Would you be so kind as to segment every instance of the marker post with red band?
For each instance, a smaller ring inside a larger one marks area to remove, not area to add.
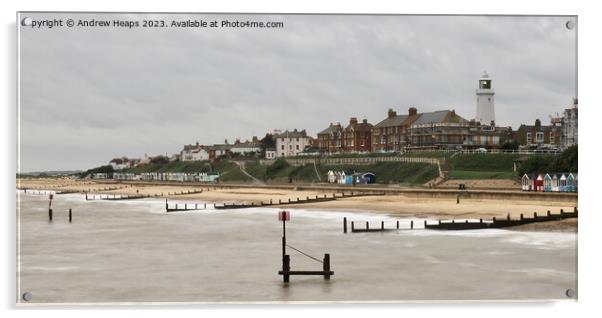
[[[290,220],[290,212],[286,211],[279,211],[278,214],[278,220],[282,221],[283,225],[282,248],[282,263],[283,261],[282,270],[278,274],[283,276],[283,282],[288,283],[290,279],[290,275],[318,275],[323,276],[325,280],[329,280],[330,276],[334,275],[334,271],[330,270],[330,254],[324,254],[324,259],[320,262],[324,265],[321,271],[291,271],[290,266],[290,255],[286,255],[286,222]],[[292,247],[294,249],[308,256],[308,255]]]

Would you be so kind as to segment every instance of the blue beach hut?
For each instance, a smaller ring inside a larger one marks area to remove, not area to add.
[[[574,179],[575,179],[573,174],[571,173],[569,173],[567,177],[567,179],[566,183],[567,183],[566,187],[566,191],[569,192],[574,192]]]
[[[545,174],[543,182],[544,192],[551,192],[552,190],[552,179],[550,175],[549,174]]]

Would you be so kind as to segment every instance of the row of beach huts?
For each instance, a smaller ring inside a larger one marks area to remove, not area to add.
[[[375,183],[375,174],[370,172],[353,172],[335,171],[329,170],[327,174],[329,183],[342,184],[347,184],[351,185],[356,184],[370,184]]]
[[[540,173],[538,174],[525,174],[522,178],[522,190],[525,191],[552,192],[578,192],[578,173]]]
[[[92,179],[110,179],[124,181],[168,181],[191,182],[218,182],[219,178],[219,173],[206,173],[202,172],[196,173],[170,172],[154,172],[152,173],[98,173],[92,174]]]

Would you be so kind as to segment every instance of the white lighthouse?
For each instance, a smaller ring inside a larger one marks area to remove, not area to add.
[[[486,71],[484,71],[483,74],[479,80],[479,85],[476,91],[477,98],[477,102],[476,121],[478,121],[483,125],[491,125],[492,122],[495,122],[494,97],[494,91],[492,88],[492,82],[488,75]]]

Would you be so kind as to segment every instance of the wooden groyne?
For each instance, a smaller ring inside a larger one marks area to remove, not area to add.
[[[107,200],[111,201],[120,200],[129,200],[147,198],[156,197],[160,196],[158,194],[152,195],[129,195],[107,194],[88,194],[86,191],[85,196],[85,200],[87,201],[98,200]]]
[[[261,201],[258,203],[253,202],[249,203],[240,203],[242,204],[235,203],[229,204],[225,203],[222,205],[213,204],[215,209],[237,209],[257,207],[286,205],[315,203],[320,202],[333,201],[338,199],[356,197],[374,196],[378,196],[385,195],[383,192],[379,193],[373,193],[353,192],[348,193],[343,192],[341,193],[334,193],[330,196],[325,194],[323,196],[315,195],[315,197],[308,197],[307,195],[305,199],[298,197],[295,199],[290,198],[286,200],[279,199],[278,201],[272,200],[268,202]]]
[[[55,194],[57,195],[64,194],[79,193],[79,191],[61,191],[42,189],[44,190],[35,190],[28,188],[22,188],[23,193],[33,195],[44,195]]]
[[[438,220],[433,224],[429,224],[427,220],[424,220],[424,229],[439,230],[465,230],[486,229],[503,228],[541,222],[557,221],[569,218],[578,218],[578,213],[576,206],[572,212],[565,212],[562,208],[558,214],[552,214],[549,209],[545,215],[539,215],[535,211],[532,217],[525,217],[522,213],[518,219],[512,219],[509,214],[503,219],[499,219],[494,217],[490,220],[479,219],[479,221],[460,220]],[[400,228],[399,221],[396,221],[396,226],[393,228],[387,228],[384,221],[380,221],[380,226],[371,228],[368,221],[358,222],[356,227],[356,221],[351,221],[351,233],[374,232],[380,232],[406,230],[414,230],[414,221],[412,220],[409,228]],[[348,233],[348,225],[347,218],[343,217],[343,232]]]
[[[176,203],[170,207],[167,200],[166,199],[165,204],[166,213],[175,212],[193,211],[200,210],[206,210],[207,208],[207,203],[200,204],[196,203],[190,204],[187,203],[181,204]]]
[[[129,200],[146,198],[150,198],[163,197],[164,195],[163,193],[159,194],[154,194],[140,195],[138,194],[134,195],[112,194],[90,194],[87,192],[85,192],[85,199],[88,200]],[[172,196],[185,195],[202,193],[203,191],[202,189],[200,190],[173,192],[173,193],[169,191],[167,195]]]
[[[410,228],[400,228],[399,221],[396,221],[396,225],[395,228],[386,228],[384,221],[380,221],[380,226],[375,228],[370,228],[369,221],[363,222],[357,225],[365,225],[365,227],[356,227],[354,221],[351,221],[350,225],[351,225],[351,233],[370,232],[382,232],[389,231],[410,230],[414,230],[414,221],[410,221]],[[343,222],[343,232],[347,234],[347,219],[348,218],[344,217]]]
[[[499,228],[503,228],[533,223],[553,221],[557,221],[569,218],[578,218],[578,209],[575,207],[573,212],[565,212],[562,208],[559,214],[552,214],[549,209],[545,215],[539,215],[535,211],[532,217],[525,217],[522,213],[519,219],[512,219],[509,214],[505,219],[498,219],[493,217],[491,221],[486,222],[481,219],[477,222],[470,222],[467,220],[460,222],[454,220],[448,221],[443,221],[439,220],[436,224],[429,224],[426,220],[424,225],[425,229],[442,230],[465,230],[476,229]]]

